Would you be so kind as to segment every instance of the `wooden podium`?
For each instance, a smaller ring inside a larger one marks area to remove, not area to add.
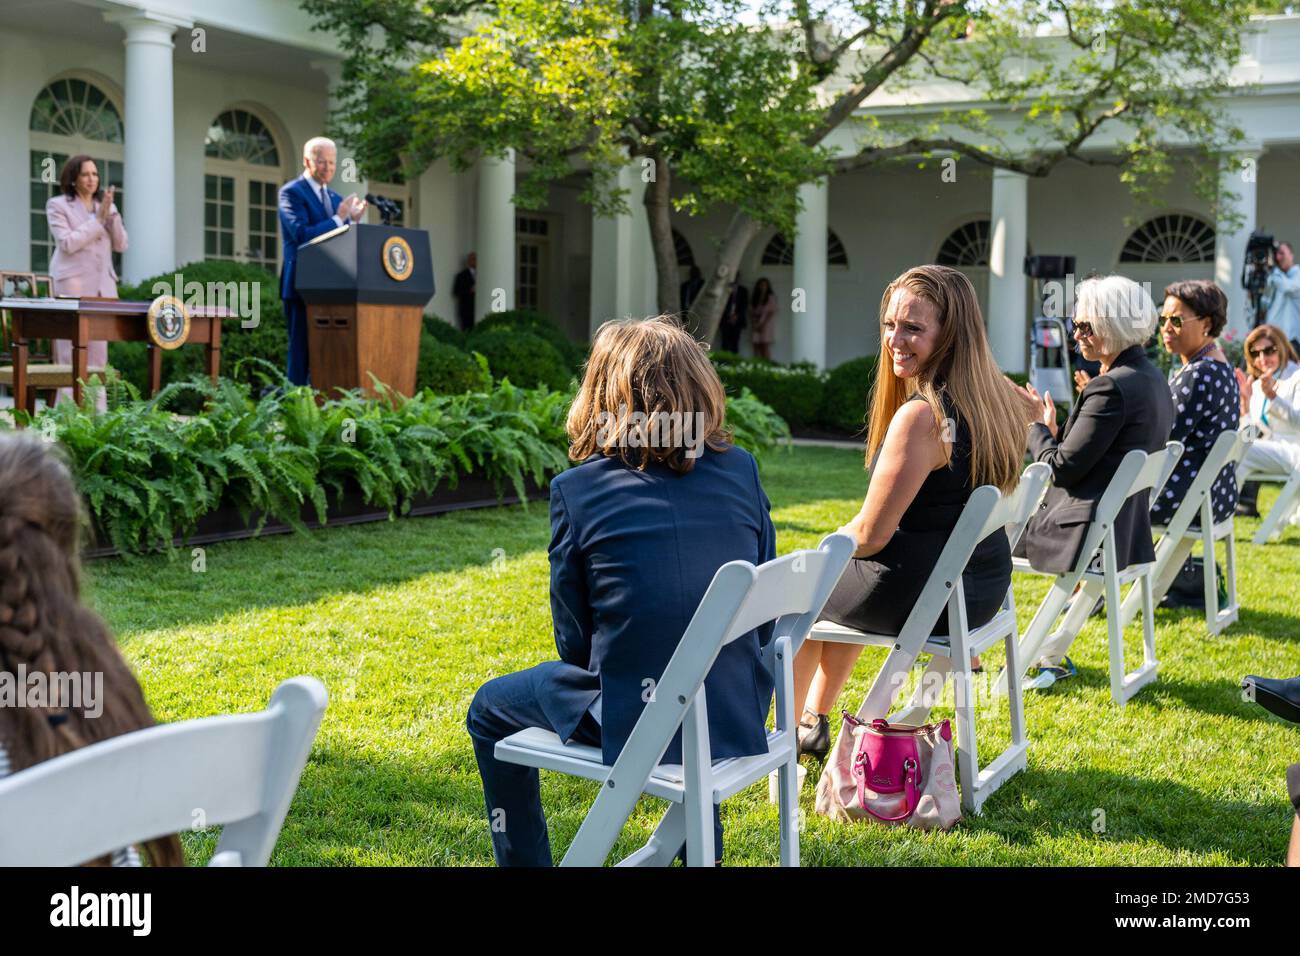
[[[295,287],[306,304],[309,364],[312,385],[325,397],[332,397],[335,389],[361,388],[374,396],[372,376],[406,397],[414,393],[423,311],[435,291],[428,232],[389,226],[360,224],[342,227],[299,247]]]

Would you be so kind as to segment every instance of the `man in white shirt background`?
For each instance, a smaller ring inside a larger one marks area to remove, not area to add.
[[[1293,349],[1300,353],[1300,267],[1296,264],[1294,250],[1290,242],[1278,242],[1274,256],[1274,267],[1269,274],[1264,295],[1267,310],[1265,322],[1283,330],[1292,343]]]
[[[327,187],[335,174],[337,150],[333,141],[324,137],[314,137],[303,145],[303,174],[280,188],[278,202],[282,241],[282,267],[280,287],[288,329],[289,345],[287,375],[292,385],[309,384],[305,304],[295,289],[296,259],[299,246],[324,233],[348,223],[361,222],[367,203],[354,193],[345,199]]]

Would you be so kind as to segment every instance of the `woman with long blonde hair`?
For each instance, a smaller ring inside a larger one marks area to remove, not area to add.
[[[886,287],[880,306],[881,351],[870,410],[866,460],[871,479],[863,506],[843,529],[859,543],[854,558],[824,608],[823,619],[873,633],[899,634],[973,489],[988,484],[1008,493],[1017,485],[1025,447],[1025,427],[1014,395],[991,354],[974,288],[964,274],[945,266],[927,265],[909,269]],[[795,699],[805,701],[799,744],[803,751],[823,755],[829,748],[829,717],[862,649],[858,646],[807,640],[795,661]],[[963,576],[971,627],[986,623],[997,612],[1010,581],[1011,559],[1006,536],[993,535],[978,546]],[[946,634],[947,615],[941,617],[935,633]]]

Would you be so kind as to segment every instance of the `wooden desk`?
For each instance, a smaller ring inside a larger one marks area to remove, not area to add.
[[[27,381],[29,342],[34,339],[63,339],[72,341],[73,397],[80,404],[83,392],[82,382],[88,375],[87,344],[92,341],[147,341],[149,351],[148,394],[155,395],[161,386],[161,350],[150,341],[146,329],[146,318],[151,302],[90,298],[7,298],[0,298],[0,309],[9,310],[13,318],[14,399],[16,408],[25,408],[34,414],[35,396]],[[207,370],[215,385],[220,369],[221,319],[234,316],[228,309],[194,305],[189,308],[191,323],[187,344],[205,344]]]

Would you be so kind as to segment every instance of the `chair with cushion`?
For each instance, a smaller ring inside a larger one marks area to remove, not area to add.
[[[618,865],[669,865],[685,842],[689,863],[709,867],[714,861],[713,807],[778,770],[781,865],[799,865],[797,786],[797,726],[793,698],[793,660],[852,555],[854,544],[847,535],[831,534],[814,550],[801,550],[758,566],[740,560],[724,564],[716,573],[624,747],[612,767],[603,763],[601,748],[562,742],[555,733],[535,727],[518,732],[495,744],[496,759],[600,781],[601,789],[561,863],[565,866],[598,866],[604,863],[642,793],[667,800],[671,804],[649,841]],[[771,621],[776,624],[763,661],[776,678],[775,728],[768,733],[768,753],[712,762],[704,682],[722,646]],[[682,734],[682,765],[666,765],[659,762],[680,727]]]
[[[28,395],[14,397],[15,407],[23,407],[33,415],[38,395],[44,397],[47,404],[53,404],[59,388],[70,388],[74,385],[72,364],[53,363],[49,354],[38,351],[33,342],[29,342],[29,352],[27,368]],[[52,296],[52,279],[46,274],[0,270],[0,296],[14,296],[41,297],[40,290],[44,286],[46,298]],[[0,310],[0,385],[12,391],[14,387],[13,326],[12,315],[8,309]],[[104,374],[103,367],[90,367],[87,374]]]

